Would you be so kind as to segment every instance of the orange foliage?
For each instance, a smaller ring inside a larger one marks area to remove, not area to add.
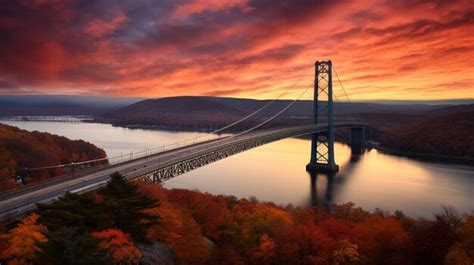
[[[276,245],[274,241],[267,235],[269,234],[265,234],[260,238],[260,242],[257,249],[251,254],[251,262],[257,264],[271,264],[275,257],[276,253]]]
[[[46,227],[38,224],[37,223],[39,216],[35,214],[32,214],[21,221],[21,223],[16,227],[10,230],[7,234],[2,236],[2,240],[8,241],[8,247],[2,251],[0,257],[5,260],[10,264],[18,265],[23,264],[32,264],[32,262],[36,256],[36,252],[41,250],[36,244],[39,243],[47,242],[47,239],[44,234],[46,231]]]
[[[360,260],[360,259],[358,251],[358,247],[357,245],[350,242],[350,241],[346,239],[338,242],[338,247],[336,251],[334,252],[333,257],[333,265],[353,264],[357,264]]]
[[[26,177],[25,182],[32,183],[44,179],[66,173],[68,169],[54,169],[31,171],[25,171],[25,167],[33,168],[47,165],[51,165],[75,162],[105,157],[105,151],[89,143],[82,140],[70,140],[64,137],[35,131],[31,132],[6,125],[0,123],[0,161],[2,161],[0,168],[0,191],[13,187],[17,185],[12,179],[17,175]]]
[[[160,216],[159,222],[147,229],[147,238],[153,242],[160,241],[171,249],[178,264],[240,265],[247,264],[329,264],[333,265],[374,264],[436,264],[457,265],[472,264],[474,253],[474,214],[459,217],[453,212],[439,217],[434,221],[409,218],[399,211],[392,214],[378,210],[371,213],[355,207],[353,203],[333,206],[330,212],[320,208],[296,208],[289,206],[284,208],[271,203],[259,203],[255,200],[239,199],[233,197],[215,196],[205,193],[177,189],[167,190],[157,185],[148,185],[138,182],[141,191],[144,195],[160,200],[161,204],[145,211]],[[36,224],[37,216],[32,215],[5,236],[8,248],[3,252],[1,257],[15,264],[28,264],[34,259],[35,241],[43,242],[47,240],[42,234],[45,228]],[[107,251],[116,264],[138,264],[141,255],[130,236],[104,222],[100,229],[109,228],[100,232],[91,233],[93,237],[100,239],[99,246]],[[97,195],[95,199],[99,205],[108,199]]]
[[[460,226],[456,233],[460,240],[451,247],[446,257],[445,262],[446,265],[462,265],[466,264],[469,265],[474,264],[474,215],[470,215],[472,216],[468,216],[466,222]]]
[[[399,264],[404,263],[399,260],[396,254],[405,248],[409,238],[406,232],[401,225],[399,221],[394,218],[387,218],[380,216],[374,215],[362,222],[357,224],[354,228],[354,239],[356,244],[360,247],[360,251],[362,258],[375,260],[375,264]],[[366,260],[364,263],[368,263]]]
[[[161,219],[158,225],[151,227],[148,232],[148,238],[153,241],[160,241],[166,243],[173,251],[178,258],[180,260],[190,264],[199,264],[205,261],[209,255],[209,248],[200,230],[199,226],[189,213],[167,202],[162,202],[161,206],[150,211],[153,213],[159,215]]]
[[[141,252],[137,249],[131,237],[127,234],[117,229],[109,229],[99,232],[95,232],[91,234],[94,237],[100,239],[99,247],[106,250],[112,258],[115,264],[138,264],[141,256]]]
[[[167,192],[168,199],[171,203],[178,204],[182,209],[186,209],[198,223],[201,227],[203,234],[209,238],[214,239],[218,236],[215,232],[217,227],[229,221],[230,214],[227,205],[227,199],[223,196],[216,196],[206,193],[202,193],[180,189],[174,189]]]

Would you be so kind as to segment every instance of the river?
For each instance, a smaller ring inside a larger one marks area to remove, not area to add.
[[[350,201],[367,210],[378,208],[389,211],[400,210],[413,217],[432,218],[434,212],[440,211],[442,206],[452,206],[462,212],[474,211],[474,167],[424,162],[384,154],[373,149],[358,155],[351,155],[351,150],[349,146],[337,143],[335,147],[336,161],[340,166],[340,171],[334,176],[319,175],[311,177],[304,168],[309,159],[310,147],[310,140],[290,138],[271,143],[230,157],[187,173],[165,182],[164,186],[168,188],[177,188],[194,189],[215,194],[233,195],[240,198],[254,196],[261,201],[269,201],[284,205],[291,203],[295,206],[317,205],[326,206],[333,203],[342,204]],[[181,132],[157,130],[133,129],[112,126],[107,124],[24,121],[0,121],[29,131],[36,130],[64,136],[71,139],[83,139],[103,148],[109,156],[113,156],[158,147],[193,138],[209,135],[201,132]]]

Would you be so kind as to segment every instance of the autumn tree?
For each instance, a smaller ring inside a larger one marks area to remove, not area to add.
[[[7,241],[7,247],[1,253],[0,258],[6,261],[10,264],[22,265],[23,264],[32,264],[32,262],[36,257],[36,255],[40,250],[36,243],[44,243],[48,241],[44,234],[46,231],[46,227],[37,223],[38,215],[32,213],[31,215],[22,220],[18,226],[10,230],[2,239],[3,240]]]
[[[332,259],[332,264],[335,265],[348,265],[359,264],[360,259],[359,255],[358,250],[359,247],[355,244],[351,243],[349,240],[345,239],[338,242],[336,251],[334,253]]]
[[[408,235],[396,218],[388,218],[377,215],[373,215],[362,222],[354,226],[354,238],[355,242],[359,247],[359,251],[361,258],[361,262],[364,264],[402,264],[407,263],[404,254],[409,239]]]
[[[217,246],[213,250],[212,255],[207,263],[207,264],[214,265],[244,265],[246,264],[240,256],[233,245],[229,244],[225,244],[223,245]]]
[[[276,255],[276,245],[272,238],[269,237],[268,234],[265,234],[261,236],[260,241],[258,247],[251,255],[251,263],[254,264],[262,264],[264,265],[273,263]]]
[[[137,249],[131,237],[127,234],[117,229],[107,229],[107,230],[92,233],[91,236],[100,240],[99,247],[107,251],[107,252],[114,262],[114,264],[120,264],[127,265],[138,264],[141,256],[141,252]]]
[[[68,264],[69,265],[103,265],[112,264],[112,260],[108,256],[106,251],[99,247],[99,240],[90,236],[88,233],[81,233],[75,228],[67,227],[63,227],[51,232],[47,233],[48,241],[39,244],[41,251],[38,255],[37,264],[60,265]]]
[[[474,264],[474,213],[466,217],[466,221],[457,228],[455,232],[457,237],[457,241],[452,245],[447,254],[445,260],[445,265],[469,265]]]
[[[287,212],[280,208],[270,204],[255,204],[244,199],[232,208],[232,222],[226,225],[221,234],[228,237],[226,240],[230,240],[237,245],[239,249],[245,252],[252,250],[259,244],[260,237],[266,234],[271,235],[273,230],[275,230],[290,226],[293,222],[291,215]]]
[[[104,209],[108,215],[108,220],[111,224],[110,227],[114,227],[123,231],[131,235],[136,240],[140,242],[146,241],[146,230],[158,222],[158,216],[149,213],[145,210],[159,206],[158,200],[144,195],[140,193],[137,185],[131,182],[129,182],[118,173],[111,174],[111,179],[106,186],[97,193],[102,196],[104,201],[103,205]]]
[[[446,256],[450,248],[457,240],[455,233],[454,234],[452,228],[448,223],[441,219],[438,219],[434,221],[419,220],[421,221],[415,223],[410,227],[411,241],[410,255],[416,264],[432,264],[437,265],[443,264]]]
[[[172,250],[180,261],[190,264],[200,264],[207,260],[209,253],[209,248],[207,243],[202,234],[198,224],[187,210],[173,205],[167,202],[162,202],[161,206],[150,211],[160,216],[160,223],[153,226],[148,230],[148,238],[152,241],[158,241],[166,243]]]
[[[0,161],[2,161],[1,165],[0,166],[0,191],[3,191],[8,189],[13,188],[17,185],[14,180],[14,178],[17,168],[17,164],[11,154],[6,148],[0,147]]]
[[[181,189],[173,189],[167,192],[167,196],[170,203],[176,204],[190,212],[192,216],[200,226],[202,230],[202,233],[213,240],[217,240],[218,238],[217,228],[225,223],[229,222],[230,214],[227,204],[227,198],[223,196],[215,196],[208,193],[201,193],[193,191]]]

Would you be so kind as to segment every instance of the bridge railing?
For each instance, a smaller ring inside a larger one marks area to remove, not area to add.
[[[38,181],[22,186],[11,188],[0,192],[0,200],[21,194],[27,193],[34,190],[84,176],[98,172],[107,168],[110,168],[136,160],[157,155],[166,153],[174,150],[221,139],[229,136],[226,134],[210,136],[205,138],[200,136],[201,142],[196,139],[190,139],[168,145],[164,145],[154,148],[111,157],[100,158],[92,160],[85,161],[61,165],[56,167],[66,169],[66,173],[58,175],[54,177]],[[39,168],[28,169],[31,171],[34,170],[46,170],[49,168],[55,168],[56,166]]]

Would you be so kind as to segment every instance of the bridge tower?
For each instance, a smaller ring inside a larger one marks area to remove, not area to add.
[[[318,118],[320,118],[321,123],[327,124],[327,132],[315,133],[312,136],[311,151],[311,156],[309,164],[306,167],[307,171],[320,172],[337,172],[339,168],[335,163],[334,152],[333,112],[333,98],[332,75],[332,61],[316,61],[315,66],[314,94],[313,109],[313,118],[315,125],[319,125]],[[326,104],[322,101],[320,100],[326,100]],[[318,115],[322,113],[321,117]]]

